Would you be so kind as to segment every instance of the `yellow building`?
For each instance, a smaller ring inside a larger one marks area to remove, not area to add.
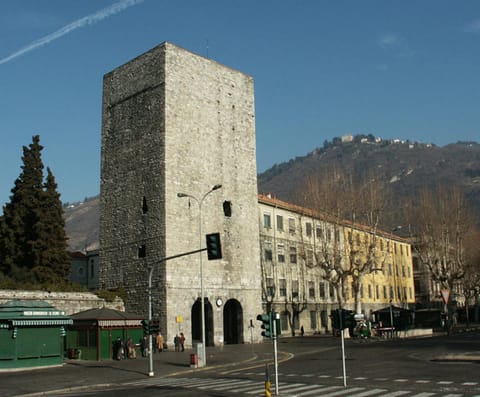
[[[363,226],[334,221],[311,210],[261,194],[258,198],[259,210],[262,292],[263,304],[266,311],[273,310],[280,313],[282,334],[286,335],[298,333],[302,326],[306,334],[331,332],[331,311],[340,307],[363,313],[368,320],[373,320],[373,312],[391,305],[404,308],[413,303],[415,299],[411,249],[407,241],[390,233],[371,230]]]

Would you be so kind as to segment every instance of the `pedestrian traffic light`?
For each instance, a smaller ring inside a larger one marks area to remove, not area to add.
[[[150,326],[150,321],[148,320],[142,320],[142,324],[143,330],[145,335],[149,335],[151,331]]]
[[[265,331],[262,331],[261,335],[265,337],[270,338],[273,336],[273,330],[272,313],[263,313],[265,314],[260,314],[257,316],[257,320],[262,322],[261,328]]]
[[[207,248],[208,260],[213,260],[222,258],[220,235],[219,233],[214,233],[210,234],[206,234],[206,244]]]

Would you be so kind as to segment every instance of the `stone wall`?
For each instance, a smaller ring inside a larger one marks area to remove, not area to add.
[[[108,302],[91,293],[67,292],[28,291],[12,290],[0,290],[0,304],[2,304],[12,300],[19,300],[46,301],[54,307],[65,312],[68,315],[95,308],[102,308],[104,307],[121,311],[125,311],[124,303],[119,297],[112,302]]]
[[[255,140],[254,93],[252,77],[168,43],[164,43],[107,74],[104,79],[100,233],[101,287],[114,288],[121,284],[128,292],[126,309],[147,314],[148,269],[152,267],[152,299],[153,316],[160,319],[161,329],[169,341],[181,330],[191,342],[194,325],[192,319],[195,302],[199,299],[202,282],[205,296],[211,305],[211,318],[215,343],[224,343],[226,338],[238,338],[241,342],[250,340],[249,324],[261,310],[261,298]],[[223,260],[207,261],[205,253],[164,261],[163,258],[205,247],[205,233],[221,232]],[[222,188],[205,195],[214,184],[221,184]],[[225,321],[237,328],[231,332],[225,331]],[[193,197],[179,198],[177,193],[185,193]],[[225,207],[231,209],[231,214],[224,212]],[[178,317],[183,317],[183,322],[176,323]]]

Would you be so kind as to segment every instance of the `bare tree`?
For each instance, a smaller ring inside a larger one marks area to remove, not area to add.
[[[442,289],[453,291],[458,283],[465,277],[465,239],[472,230],[471,215],[463,195],[458,188],[440,188],[434,191],[424,189],[420,194],[416,208],[412,211],[414,218],[415,232],[418,243],[414,246],[421,263],[427,266],[433,280],[438,283]]]
[[[353,173],[332,169],[317,177],[309,177],[306,182],[306,186],[304,194],[305,205],[315,209],[320,218],[320,226],[324,230],[315,249],[315,260],[313,266],[321,269],[320,276],[336,289],[339,306],[343,307],[347,297],[348,281],[350,281],[355,301],[355,310],[361,313],[361,298],[362,278],[367,274],[380,269],[385,259],[377,249],[378,229],[381,217],[386,207],[388,192],[385,184],[379,179],[371,175],[361,178],[354,178]]]

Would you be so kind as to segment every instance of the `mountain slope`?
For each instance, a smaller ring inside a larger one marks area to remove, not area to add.
[[[450,186],[457,185],[464,191],[469,201],[476,210],[478,224],[480,220],[480,145],[476,143],[458,143],[440,147],[427,144],[376,140],[372,137],[357,136],[346,142],[338,138],[324,144],[323,148],[319,148],[306,155],[272,167],[258,176],[258,188],[260,193],[271,193],[283,200],[295,203],[296,194],[304,179],[309,175],[319,173],[335,164],[343,168],[351,169],[357,175],[373,171],[390,183],[394,194],[391,209],[392,213],[398,213],[397,209],[407,200],[413,200],[418,189],[424,187]],[[95,197],[84,202],[66,206],[65,211],[66,227],[70,250],[90,250],[98,248],[99,222],[99,198]],[[389,221],[392,227],[397,225],[402,221],[394,216]]]

